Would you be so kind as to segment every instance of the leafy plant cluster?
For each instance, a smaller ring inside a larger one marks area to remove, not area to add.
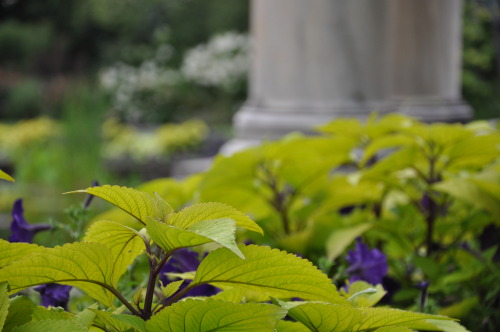
[[[155,191],[166,197],[177,197],[170,203],[178,209],[190,202],[224,202],[251,216],[265,231],[264,238],[247,233],[238,233],[242,240],[266,244],[299,254],[313,261],[340,286],[355,275],[374,274],[373,270],[359,271],[348,264],[355,259],[344,258],[345,251],[359,235],[369,244],[378,248],[387,258],[389,270],[381,283],[389,293],[383,300],[396,306],[443,314],[462,319],[469,328],[484,331],[494,331],[500,318],[496,312],[500,293],[495,281],[499,274],[498,255],[499,158],[500,136],[498,130],[485,120],[464,124],[426,124],[402,115],[391,114],[383,117],[372,116],[365,123],[354,119],[339,119],[318,128],[320,135],[312,137],[293,134],[279,141],[271,142],[229,156],[218,156],[210,170],[179,182],[169,179],[160,179],[144,184],[141,189],[150,192]],[[125,219],[112,209],[99,217]]]
[[[83,241],[50,248],[27,243],[11,243],[0,239],[2,253],[0,273],[0,323],[5,331],[219,331],[227,330],[298,331],[408,331],[412,328],[449,331],[461,326],[445,317],[386,308],[370,308],[380,297],[368,297],[359,303],[359,298],[378,291],[361,285],[361,291],[341,295],[328,277],[306,260],[295,255],[267,247],[254,245],[237,245],[235,241],[236,226],[262,234],[262,229],[244,214],[222,203],[201,203],[192,205],[177,212],[160,197],[129,188],[105,185],[77,191],[99,197],[115,205],[135,218],[136,222],[132,227],[115,221],[104,220],[93,223],[86,233]],[[25,296],[7,297],[31,286],[58,283],[77,287],[98,302],[75,314],[51,308],[38,307]],[[183,248],[202,245],[214,242],[219,247],[207,255],[196,270],[181,276],[189,282],[185,286],[182,280],[164,285],[156,282],[163,267],[175,252]],[[135,295],[127,299],[119,289],[119,281],[133,262],[141,255],[145,256],[149,269],[147,282],[134,290]],[[205,284],[217,285],[222,291],[216,296],[180,299],[191,290]]]
[[[500,134],[490,123],[480,121],[467,124],[426,124],[398,113],[380,117],[375,115],[363,122],[353,119],[339,119],[318,128],[319,135],[310,137],[296,134],[228,156],[218,156],[210,170],[181,181],[165,178],[145,183],[137,190],[113,186],[93,187],[80,191],[102,198],[118,207],[94,217],[82,241],[54,248],[45,248],[33,245],[1,242],[15,258],[8,259],[0,272],[0,279],[8,281],[11,293],[33,286],[54,282],[78,287],[101,306],[81,297],[73,300],[80,304],[80,314],[60,313],[75,324],[80,315],[93,316],[85,324],[107,330],[193,330],[228,329],[302,331],[386,331],[425,330],[465,331],[458,323],[431,315],[436,314],[458,318],[472,331],[494,331],[498,323],[498,242],[499,161]],[[218,294],[193,298],[190,292],[208,284],[220,289]],[[194,247],[202,263],[191,264],[188,255],[179,255],[188,247]],[[379,301],[407,310],[371,307]],[[30,317],[38,317],[44,309],[36,307]],[[190,267],[175,270],[172,262]],[[354,241],[355,248],[344,255]]]

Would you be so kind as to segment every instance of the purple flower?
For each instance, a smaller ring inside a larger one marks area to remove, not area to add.
[[[41,304],[46,307],[52,306],[55,307],[62,307],[66,311],[69,299],[69,293],[72,287],[72,286],[56,284],[47,284],[36,287],[35,290],[39,292],[41,296]]]
[[[196,252],[186,248],[183,248],[176,250],[167,263],[160,272],[160,281],[165,285],[175,280],[171,280],[164,274],[169,273],[182,273],[195,271],[198,267],[200,263],[199,254]],[[195,288],[187,293],[184,297],[193,296],[211,296],[218,293],[220,290],[212,285],[205,284]],[[185,287],[188,283],[188,281],[184,281],[180,288]]]
[[[381,283],[383,278],[387,273],[388,269],[387,258],[382,252],[377,249],[370,249],[366,244],[362,243],[361,238],[357,237],[355,250],[349,251],[346,258],[350,265],[346,271],[350,276],[349,280],[351,283],[359,280],[362,280],[374,285]]]
[[[51,228],[51,226],[47,224],[28,224],[23,215],[24,211],[22,198],[15,201],[13,208],[12,213],[13,220],[10,227],[11,231],[11,235],[9,238],[9,242],[24,242],[31,243],[33,238],[35,234],[41,231],[47,230]]]

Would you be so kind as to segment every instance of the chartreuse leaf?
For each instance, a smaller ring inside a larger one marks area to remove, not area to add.
[[[118,319],[118,315],[114,315],[113,313],[95,309],[91,310],[96,314],[96,318],[94,322],[94,325],[106,331],[120,332],[129,330],[133,327],[128,323]]]
[[[499,157],[500,151],[500,135],[496,134],[492,134],[488,135],[484,135],[468,137],[458,142],[452,146],[448,154],[449,160],[448,165],[456,167],[479,166],[483,166],[495,159]]]
[[[467,317],[472,309],[476,307],[479,303],[479,299],[478,295],[473,297],[467,298],[457,303],[455,303],[447,307],[440,309],[438,313],[441,315],[447,316],[455,318],[463,318]]]
[[[155,218],[159,218],[172,212],[172,208],[164,202],[159,202],[148,193],[139,191],[132,188],[116,186],[105,185],[101,187],[90,187],[86,189],[69,192],[70,193],[87,193],[98,197],[107,201],[128,213],[144,224],[147,224],[148,217]]]
[[[365,223],[341,229],[335,230],[332,233],[325,244],[327,255],[328,260],[332,261],[342,254],[347,247],[359,236],[372,227],[373,227],[373,223]]]
[[[415,331],[409,328],[398,326],[387,326],[389,327],[384,327],[374,330],[374,332],[412,332]]]
[[[170,178],[160,178],[141,184],[137,189],[151,194],[158,193],[160,197],[164,197],[175,210],[179,210],[190,202],[193,198],[195,192],[198,188],[199,183],[202,178],[202,174],[195,174],[181,180]]]
[[[386,308],[358,308],[356,309],[364,313],[364,319],[356,325],[355,331],[368,331],[372,329],[387,326],[403,326],[413,328],[415,324],[429,319],[436,320],[451,320],[448,317],[418,313],[396,309]]]
[[[380,284],[374,286],[366,282],[362,281],[357,281],[349,285],[348,292],[345,292],[342,288],[341,293],[347,298],[348,298],[350,303],[356,307],[369,307],[373,306],[381,300],[383,296],[387,293]],[[366,290],[370,290],[370,292],[366,292]]]
[[[279,298],[299,297],[308,300],[321,300],[336,303],[344,303],[345,299],[340,296],[329,278],[319,270],[310,262],[294,255],[275,249],[253,245],[240,245],[239,247],[246,260],[241,259],[225,248],[218,249],[210,253],[201,263],[196,273],[192,286],[204,284],[225,285],[236,288],[245,288]]]
[[[410,145],[415,144],[415,139],[407,135],[401,134],[394,134],[391,135],[379,137],[370,142],[369,145],[365,149],[362,157],[359,163],[363,166],[374,156],[380,151],[384,149],[394,148],[402,146],[406,146]]]
[[[445,192],[454,197],[464,201],[478,208],[488,210],[497,220],[500,215],[500,195],[498,196],[492,194],[492,190],[488,190],[488,186],[500,188],[500,186],[493,184],[489,184],[479,180],[471,179],[464,179],[457,178],[438,183],[433,186],[434,189]]]
[[[4,179],[8,181],[15,182],[14,178],[13,178],[9,175],[0,169],[0,179]]]
[[[80,326],[88,328],[91,326],[97,314],[90,309],[97,309],[97,304],[94,304],[75,315],[65,311],[61,308],[57,308],[51,307],[47,308],[40,306],[35,307],[33,310],[31,322],[37,322],[49,320],[70,320]]]
[[[8,312],[9,305],[10,305],[8,293],[8,286],[7,282],[1,282],[0,285],[0,328],[3,328]]]
[[[363,313],[350,305],[342,305],[326,303],[298,302],[287,302],[289,303],[277,302],[284,308],[288,310],[288,315],[297,321],[302,323],[312,331],[324,332],[343,332],[354,331],[353,326],[363,319]]]
[[[85,236],[84,241],[87,242],[96,242],[104,244],[111,250],[113,257],[115,257],[115,268],[112,281],[115,285],[121,276],[135,259],[138,256],[144,251],[145,245],[142,239],[137,234],[135,230],[118,223],[111,221],[100,221],[91,225]]]
[[[74,318],[74,315],[71,314],[67,312],[60,308],[53,308],[49,309],[41,306],[38,306],[33,309],[32,318],[31,322],[32,321],[56,320],[70,320]]]
[[[108,306],[112,305],[114,296],[108,289],[115,289],[118,277],[114,274],[115,270],[121,270],[121,266],[116,269],[116,259],[108,247],[100,243],[74,243],[52,248],[47,248],[19,260],[0,270],[0,281],[9,281],[11,294],[26,288],[47,283],[60,283],[75,286],[81,289],[96,300]]]
[[[275,331],[278,332],[310,332],[311,330],[301,323],[299,322],[295,322],[282,320],[277,323]]]
[[[363,133],[363,126],[361,122],[357,119],[353,118],[340,118],[321,126],[316,127],[316,130],[322,133],[338,136],[351,137],[351,138],[360,139]]]
[[[96,303],[88,307],[74,316],[73,320],[80,325],[90,328],[94,321],[96,316],[95,312],[91,309],[96,309],[98,308],[98,304]]]
[[[189,206],[177,213],[172,214],[167,218],[166,223],[183,229],[187,229],[191,226],[201,221],[220,219],[224,218],[233,219],[236,223],[236,225],[244,228],[253,231],[263,234],[263,230],[252,220],[247,215],[230,206],[220,203],[209,202],[211,203],[200,203]]]
[[[0,269],[5,267],[13,262],[15,262],[32,253],[39,252],[44,250],[44,248],[34,244],[24,243],[13,243],[0,239],[0,253],[1,251],[0,260]]]
[[[127,315],[113,315],[112,318],[123,322],[134,328],[136,330],[142,332],[146,332],[146,326],[145,321],[138,317],[139,316]]]
[[[184,280],[178,280],[168,283],[165,287],[161,287],[161,291],[164,298],[167,298],[175,294],[179,289],[182,284],[183,284]]]
[[[10,300],[10,305],[8,309],[8,314],[5,321],[2,331],[5,332],[10,332],[14,327],[22,325],[27,323],[31,321],[33,312],[36,305],[28,298],[24,296],[16,296]]]
[[[430,319],[437,320],[441,319],[445,320],[449,318],[394,309],[382,308],[357,308],[350,305],[333,304],[329,303],[299,302],[289,302],[287,303],[279,302],[282,307],[288,310],[288,315],[307,326],[310,330],[322,332],[322,331],[337,332],[372,331],[381,328],[392,326],[396,326],[406,328],[412,328],[420,322],[426,323],[425,320]]]
[[[455,332],[470,332],[457,322],[452,320],[444,320],[428,319],[426,320],[418,321],[407,325],[413,329],[411,330],[428,331],[432,331]]]
[[[30,322],[26,324],[13,328],[11,332],[49,332],[60,331],[83,332],[87,332],[88,330],[87,328],[80,325],[75,322],[68,320],[45,320],[43,321],[38,321]]]
[[[186,331],[194,332],[209,331],[273,331],[278,321],[286,315],[286,311],[277,306],[266,304],[249,303],[245,304],[238,304],[209,299],[205,301],[193,299],[189,299],[177,303],[161,311],[146,322],[146,328],[148,332]]]
[[[165,224],[154,220],[150,220],[147,226],[148,233],[155,242],[167,252],[184,247],[189,247],[203,244],[211,242],[215,242],[227,248],[240,257],[244,258],[235,241],[235,220],[224,218],[223,219],[205,220],[192,225],[187,229],[183,229],[170,225]]]
[[[271,298],[267,295],[257,292],[246,289],[240,288],[228,288],[226,289],[222,288],[222,291],[214,295],[210,298],[229,302],[236,303],[259,302],[265,302],[270,300]]]

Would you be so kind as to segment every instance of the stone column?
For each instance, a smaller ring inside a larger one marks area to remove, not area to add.
[[[265,139],[276,139],[291,131],[311,132],[312,127],[339,117],[367,117],[370,112],[377,110],[383,112],[390,110],[387,77],[389,61],[387,42],[387,0],[251,0],[252,61],[249,82],[249,95],[247,101],[234,117],[235,138],[223,147],[221,153],[229,153]]]
[[[390,23],[389,42],[391,65],[391,72],[390,93],[400,112],[414,116],[425,121],[464,121],[472,118],[472,110],[461,98],[461,61],[462,39],[461,23],[462,5],[462,0],[390,0],[389,17]]]

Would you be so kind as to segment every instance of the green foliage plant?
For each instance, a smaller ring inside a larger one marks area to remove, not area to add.
[[[341,295],[328,277],[307,260],[286,252],[264,246],[235,244],[235,226],[262,234],[262,229],[245,214],[229,206],[219,203],[200,203],[189,206],[177,212],[158,195],[154,196],[131,188],[105,185],[72,192],[92,194],[116,206],[136,219],[136,226],[130,227],[111,220],[102,220],[92,224],[82,241],[49,248],[27,243],[10,243],[0,239],[0,325],[6,331],[234,331],[312,331],[409,331],[413,329],[449,331],[460,331],[461,325],[445,317],[386,308],[373,308],[354,304],[373,305],[378,299],[373,293],[379,291],[361,284],[353,288],[356,294]],[[58,283],[77,287],[97,302],[77,313],[69,313],[56,308],[45,308],[37,306],[24,296],[9,298],[8,294],[13,294],[30,287],[47,283]],[[177,249],[213,243],[218,248],[210,252],[196,270],[183,276],[191,281],[183,288],[177,282],[164,287],[156,282],[162,267]],[[140,255],[145,255],[149,271],[148,279],[143,288],[136,289],[133,298],[126,298],[119,289],[119,280]],[[212,297],[179,299],[190,290],[204,284],[211,284],[221,288],[222,292]],[[261,298],[258,302],[248,299]],[[281,320],[288,315],[288,321]]]
[[[390,274],[397,279],[402,289],[393,299],[402,306],[412,306],[420,295],[414,284],[430,280],[429,299],[423,309],[436,312],[465,301],[458,317],[471,317],[468,313],[475,311],[486,321],[495,322],[499,318],[479,312],[488,312],[493,309],[499,298],[497,289],[481,275],[497,276],[499,268],[490,251],[485,251],[480,240],[488,226],[498,226],[500,194],[500,133],[488,121],[477,121],[466,124],[424,123],[400,114],[373,115],[364,121],[353,119],[338,119],[317,128],[321,136],[309,137],[294,134],[275,142],[270,142],[230,156],[218,156],[212,168],[200,179],[199,200],[225,202],[251,215],[266,231],[265,242],[292,252],[300,253],[314,261],[340,283],[345,276],[342,270],[342,254],[357,236],[363,235],[371,243],[376,245],[387,255],[391,266]],[[480,303],[485,307],[468,305],[478,294],[482,293]]]

